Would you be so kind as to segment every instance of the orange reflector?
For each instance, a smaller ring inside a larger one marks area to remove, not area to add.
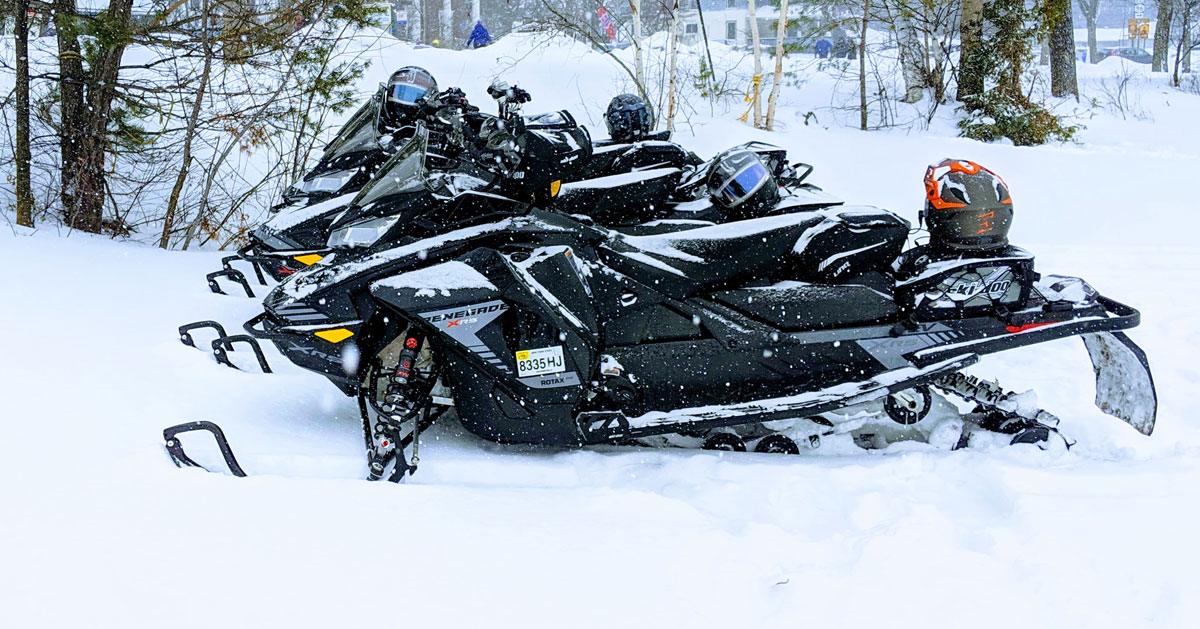
[[[323,330],[314,332],[314,335],[322,339],[335,344],[353,336],[353,332],[344,328],[335,328],[337,329]]]
[[[550,183],[550,193],[551,197],[556,197],[559,193],[561,186],[561,180],[555,180]]]
[[[305,254],[307,255],[295,256],[293,259],[307,266],[315,264],[323,259],[323,256],[318,254]]]

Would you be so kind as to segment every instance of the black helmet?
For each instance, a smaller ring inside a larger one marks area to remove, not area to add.
[[[437,93],[437,83],[433,76],[425,69],[414,66],[408,66],[400,69],[391,75],[387,84],[384,103],[385,111],[394,123],[412,114],[415,109],[418,100],[428,97]]]
[[[654,126],[654,119],[648,107],[640,97],[632,94],[621,94],[611,99],[605,114],[605,120],[610,136],[614,141],[621,142],[633,141],[645,136],[651,132]]]
[[[707,178],[707,185],[710,197],[715,205],[722,209],[730,218],[741,219],[762,215],[780,201],[778,186],[770,172],[755,154],[747,150],[738,150],[734,149],[717,157],[710,168]]]
[[[1003,247],[1008,244],[1007,236],[1013,215],[1012,200],[1006,184],[1000,176],[983,166],[969,160],[947,159],[936,165],[929,166],[925,174],[926,206],[922,216],[929,227],[931,245],[941,250],[983,250]]]

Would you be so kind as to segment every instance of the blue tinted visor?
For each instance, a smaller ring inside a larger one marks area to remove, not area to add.
[[[746,167],[733,176],[719,191],[719,195],[726,204],[732,206],[738,204],[760,188],[763,183],[768,177],[768,172],[760,161],[754,160]]]
[[[389,95],[389,100],[407,105],[414,105],[418,99],[422,98],[427,95],[429,91],[428,87],[405,83],[392,85]]]

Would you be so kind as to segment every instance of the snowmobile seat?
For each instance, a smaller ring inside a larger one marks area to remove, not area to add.
[[[657,235],[617,236],[607,250],[606,262],[614,268],[675,298],[683,298],[750,281],[790,279],[827,284],[843,283],[863,274],[887,272],[903,246],[910,226],[906,221],[884,210],[860,207],[834,207],[820,210],[776,215]]]
[[[804,233],[824,221],[825,217],[815,212],[804,212],[741,221],[662,234],[634,236],[618,234],[606,246],[598,249],[606,264],[640,282],[655,288],[672,297],[682,299],[741,281],[775,278],[788,267],[785,262]]]
[[[896,320],[898,308],[889,294],[859,283],[829,285],[789,281],[772,286],[723,291],[712,294],[712,300],[760,321],[790,332],[890,323]]]

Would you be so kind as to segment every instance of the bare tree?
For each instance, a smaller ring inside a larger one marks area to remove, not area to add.
[[[673,131],[676,112],[678,61],[679,35],[679,15],[680,11],[679,0],[670,0],[668,8],[671,14],[669,31],[668,76],[666,127],[667,131]]]
[[[1175,0],[1158,0],[1157,15],[1153,45],[1152,70],[1158,72],[1165,72],[1167,68],[1170,40],[1170,33],[1174,15]]]
[[[761,98],[762,78],[762,56],[760,35],[758,21],[756,14],[756,0],[748,0],[748,16],[750,24],[752,48],[754,65],[754,75],[752,79],[750,97],[752,101],[753,117],[753,124],[755,128],[763,128],[763,118]]]
[[[30,119],[30,93],[28,38],[28,0],[16,0],[13,8],[15,15],[15,54],[16,75],[15,79],[16,119],[15,153],[16,171],[16,221],[18,225],[33,227],[33,202],[31,182]]]
[[[781,0],[779,8],[779,16],[777,22],[775,62],[772,87],[769,97],[765,125],[766,130],[773,130],[778,96],[783,77],[783,60],[786,53],[785,43],[789,0]]]
[[[631,41],[635,57],[635,69],[636,79],[639,84],[645,85],[645,73],[643,60],[642,43],[642,27],[641,0],[628,0],[629,7],[631,12],[631,18],[632,28]]]
[[[1077,0],[1086,23],[1088,51],[1088,62],[1093,64],[1098,63],[1098,50],[1096,30],[1100,0]]]

